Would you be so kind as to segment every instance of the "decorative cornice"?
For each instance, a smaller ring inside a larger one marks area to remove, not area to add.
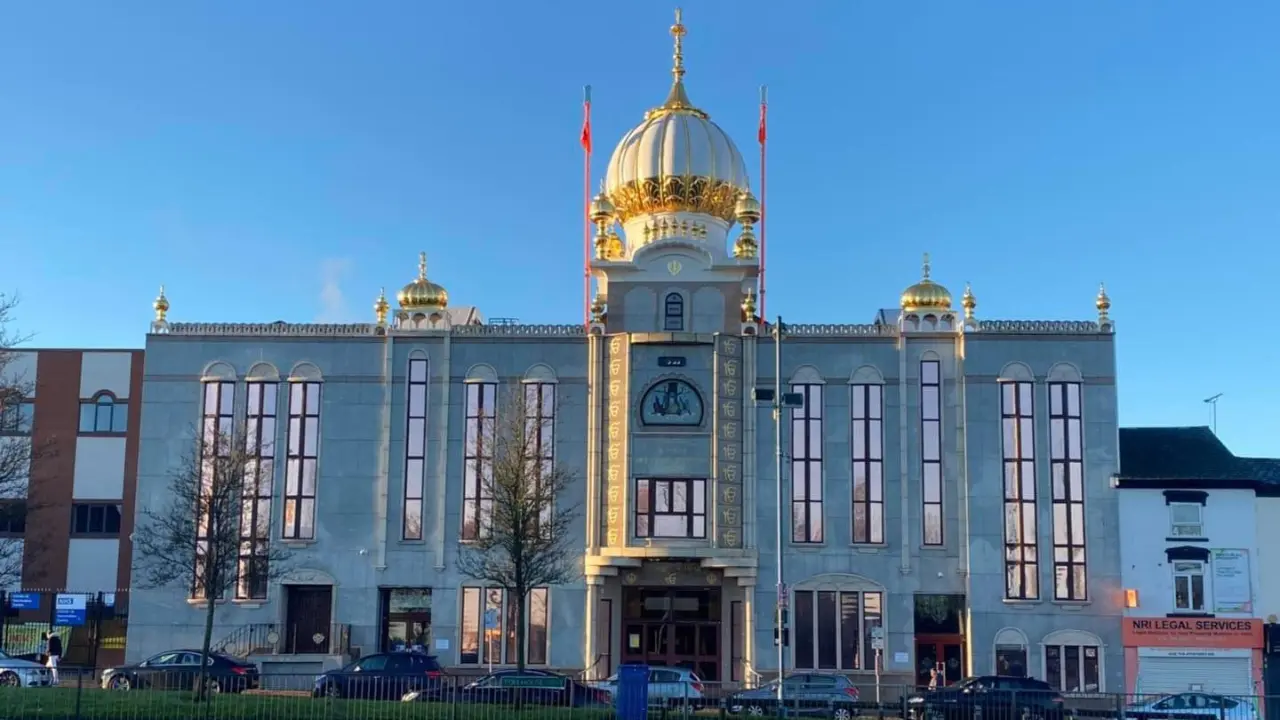
[[[897,337],[900,330],[895,326],[879,324],[799,324],[785,323],[785,337]],[[761,327],[760,336],[765,338],[770,337],[773,331],[773,324],[767,323]]]
[[[460,336],[504,336],[527,337],[584,337],[588,334],[583,324],[518,324],[516,325],[462,325],[453,327],[453,334]]]
[[[376,324],[366,323],[341,324],[303,323],[274,322],[276,323],[169,323],[167,335],[200,336],[225,336],[257,337],[266,336],[291,337],[374,337],[382,334]],[[451,331],[436,330],[419,332],[394,329],[391,334],[401,336],[452,334],[456,336],[511,337],[584,337],[587,331],[582,324],[564,325],[531,324],[527,325],[460,325],[452,327]]]
[[[981,333],[1049,334],[1111,334],[1111,332],[1100,327],[1096,321],[1050,321],[1028,320],[980,320],[978,324]]]

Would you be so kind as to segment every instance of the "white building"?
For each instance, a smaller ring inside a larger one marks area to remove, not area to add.
[[[1268,479],[1280,466],[1280,461],[1238,458],[1206,427],[1184,428],[1129,428],[1120,430],[1121,470],[1114,483],[1119,490],[1120,548],[1126,611],[1122,632],[1128,692],[1141,695],[1194,691],[1236,695],[1261,694],[1264,602],[1258,569],[1260,540],[1266,533],[1279,534],[1258,517],[1259,496],[1274,488]]]

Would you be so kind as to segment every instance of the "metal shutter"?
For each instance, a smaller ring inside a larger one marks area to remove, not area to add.
[[[1138,695],[1173,694],[1193,691],[1233,696],[1255,696],[1252,678],[1251,659],[1246,657],[1212,658],[1188,658],[1140,657],[1136,691]]]

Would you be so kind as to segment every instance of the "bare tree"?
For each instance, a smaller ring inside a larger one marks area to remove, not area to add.
[[[576,476],[553,462],[550,444],[553,413],[546,411],[555,398],[544,395],[545,387],[531,384],[509,394],[493,414],[479,422],[480,431],[468,438],[467,457],[477,458],[479,488],[476,517],[465,519],[464,543],[459,549],[458,570],[467,577],[505,590],[516,608],[515,639],[517,668],[523,670],[526,663],[526,601],[533,588],[569,583],[581,573],[572,532],[579,510],[567,497]]]
[[[9,328],[19,299],[15,296],[0,293],[0,523],[18,532],[0,539],[0,588],[14,587],[22,582],[24,554],[33,557],[40,555],[33,546],[41,543],[37,533],[28,533],[24,541],[21,528],[25,527],[27,517],[36,507],[29,493],[32,472],[40,472],[40,461],[49,459],[56,455],[56,443],[52,438],[38,442],[33,439],[35,381],[19,365],[20,345],[29,340],[29,336],[20,335]]]
[[[154,588],[181,585],[193,598],[206,600],[205,626],[201,648],[202,660],[195,687],[199,699],[209,689],[205,679],[217,601],[236,591],[243,597],[264,597],[268,582],[287,571],[288,553],[270,542],[269,511],[256,504],[269,502],[274,454],[256,446],[255,434],[222,432],[215,418],[207,418],[204,427],[194,434],[190,452],[172,469],[162,505],[142,508],[134,534],[134,553],[144,585]]]

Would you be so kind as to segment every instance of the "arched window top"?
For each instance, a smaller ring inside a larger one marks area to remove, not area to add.
[[[498,383],[498,376],[493,367],[487,364],[481,363],[472,366],[467,370],[464,381],[468,383]]]
[[[201,380],[205,382],[218,381],[229,381],[233,382],[238,378],[235,369],[229,364],[223,361],[215,361],[208,364],[202,372]]]
[[[1020,646],[1025,648],[1028,644],[1028,640],[1026,635],[1022,630],[1012,627],[1005,627],[996,633],[993,645]]]
[[[128,425],[128,402],[118,398],[110,390],[100,390],[87,400],[82,400],[80,405],[79,434],[95,433],[125,433]]]
[[[100,390],[92,396],[92,399],[95,404],[102,404],[109,405],[115,403],[117,399],[114,393],[108,390]]]
[[[999,375],[999,380],[1003,381],[1034,382],[1034,375],[1030,368],[1025,364],[1021,362],[1010,362],[1003,367]]]
[[[409,360],[425,360],[429,359],[426,351],[420,348],[415,348],[409,352],[408,357]]]
[[[850,378],[850,384],[884,384],[884,379],[882,374],[876,367],[869,365],[864,365],[854,370]]]
[[[323,382],[323,377],[318,367],[312,363],[303,361],[296,364],[289,373],[289,382]]]
[[[1082,375],[1077,367],[1070,363],[1064,362],[1060,362],[1053,365],[1048,372],[1047,379],[1051,382],[1082,382]]]
[[[685,300],[681,293],[672,291],[665,294],[663,306],[664,318],[663,327],[664,331],[683,331],[685,326],[684,317]]]
[[[813,576],[794,585],[794,590],[810,590],[815,591],[828,590],[861,591],[885,591],[884,586],[864,576],[848,573],[826,573]]]
[[[924,350],[920,355],[920,362],[931,361],[941,362],[941,356],[936,352],[932,350]]]
[[[790,384],[824,384],[824,380],[821,374],[816,368],[811,365],[805,365],[798,368],[792,375],[790,379]]]
[[[249,382],[279,382],[280,378],[279,372],[274,365],[264,362],[259,362],[252,365],[246,374],[246,380]]]
[[[1065,629],[1052,632],[1045,636],[1041,644],[1049,646],[1059,645],[1074,646],[1096,646],[1100,647],[1104,645],[1100,638],[1096,635],[1086,631],[1070,629]]]
[[[558,379],[554,369],[547,365],[542,363],[538,363],[530,367],[524,374],[523,381],[527,383],[556,383]]]

